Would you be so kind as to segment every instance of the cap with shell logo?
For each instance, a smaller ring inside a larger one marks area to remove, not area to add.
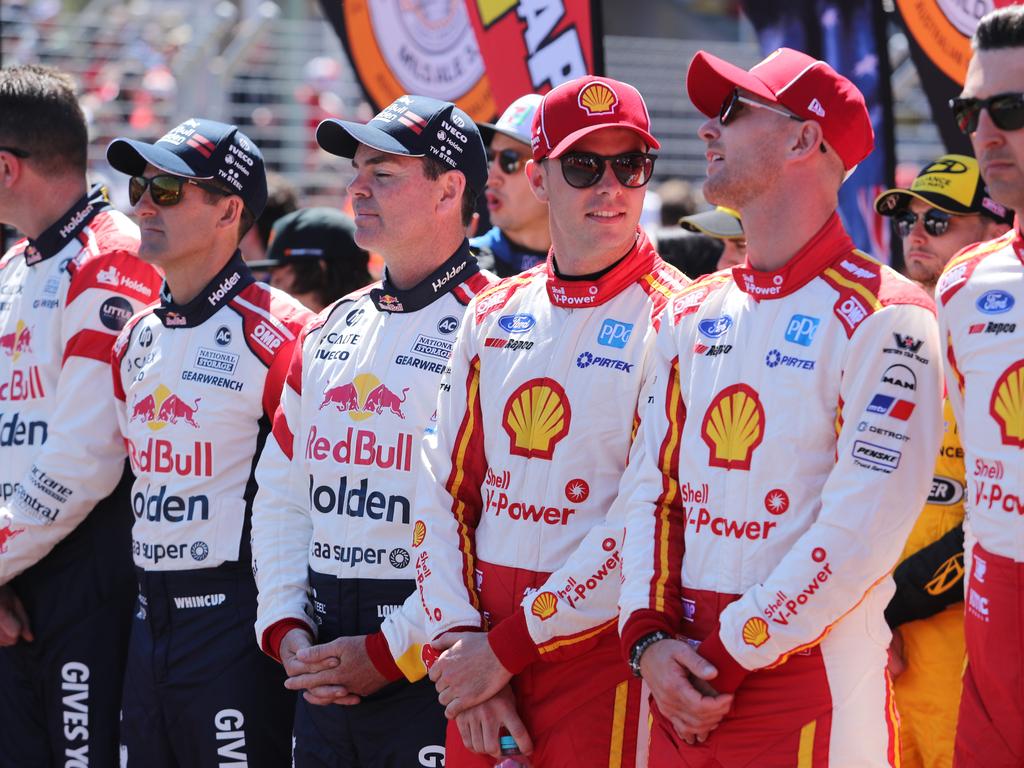
[[[619,101],[617,94],[610,86],[602,82],[595,81],[582,88],[578,96],[578,104],[589,116],[613,113]]]

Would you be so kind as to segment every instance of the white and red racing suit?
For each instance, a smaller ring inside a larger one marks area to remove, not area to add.
[[[937,285],[941,338],[944,344],[948,393],[960,429],[968,487],[966,528],[975,543],[967,558],[969,566],[964,627],[968,657],[955,744],[955,766],[996,768],[1024,765],[1024,664],[1019,653],[1024,612],[1024,370],[1024,323],[1020,322],[1024,298],[1024,239],[1019,218],[1015,229],[990,242],[969,247],[948,263]]]
[[[125,450],[118,435],[109,370],[109,354],[117,334],[135,311],[156,299],[161,279],[154,268],[138,260],[139,230],[127,217],[111,208],[102,189],[88,192],[36,239],[18,241],[0,261],[0,514],[0,585],[10,582],[26,607],[35,641],[0,650],[0,755],[19,756],[22,765],[60,762],[85,750],[96,763],[116,763],[120,690],[134,581],[127,548],[130,523],[124,518],[127,482],[115,493],[125,468]],[[68,682],[85,686],[89,703],[89,727],[66,727],[63,699]]]
[[[369,658],[391,684],[354,707],[316,707],[300,702],[295,731],[297,764],[328,745],[314,744],[333,731],[350,732],[347,743],[330,747],[339,755],[350,749],[364,757],[360,764],[415,764],[421,749],[444,747],[445,720],[432,684],[428,681],[420,650],[427,641],[412,564],[412,520],[423,434],[434,427],[438,390],[471,297],[494,281],[493,275],[480,270],[466,243],[415,287],[400,291],[387,279],[335,302],[304,330],[295,349],[274,428],[256,472],[260,487],[254,508],[253,547],[259,593],[256,635],[266,653],[278,660],[281,639],[293,628],[304,628],[322,644],[338,637],[365,635]],[[392,730],[396,718],[406,724],[399,737],[380,732],[382,717]]]
[[[624,651],[655,631],[688,638],[719,671],[711,683],[720,692],[736,693],[731,711],[704,743],[690,745],[681,741],[659,711],[652,739],[652,765],[873,766],[897,764],[896,717],[885,667],[890,636],[883,614],[893,592],[890,572],[928,492],[941,433],[941,365],[933,303],[918,287],[855,250],[836,215],[780,271],[763,273],[744,265],[703,277],[673,301],[662,321],[655,352],[657,383],[637,436],[636,451],[623,479],[621,503],[628,506],[620,626]]]
[[[122,749],[129,761],[157,767],[213,764],[222,754],[224,732],[232,733],[231,755],[251,766],[277,766],[290,755],[293,698],[283,687],[283,672],[252,643],[251,628],[257,607],[250,551],[251,506],[256,493],[255,466],[272,424],[294,343],[313,315],[287,294],[255,281],[238,251],[188,304],[176,303],[164,285],[160,304],[135,316],[119,337],[111,358],[119,426],[135,477],[131,498],[133,551],[139,589],[124,687]]]
[[[607,519],[635,430],[638,405],[646,396],[656,316],[686,278],[660,259],[642,231],[633,249],[609,271],[594,279],[565,279],[555,272],[557,256],[521,275],[505,279],[475,298],[454,348],[450,380],[438,399],[438,430],[423,443],[426,466],[417,493],[417,519],[413,539],[419,595],[431,638],[458,628],[486,629],[491,647],[512,678],[518,706],[536,747],[532,759],[539,765],[635,765],[647,742],[640,681],[631,675],[618,650],[615,628],[622,524]],[[455,727],[448,727],[448,766],[487,764],[483,758],[467,754]]]

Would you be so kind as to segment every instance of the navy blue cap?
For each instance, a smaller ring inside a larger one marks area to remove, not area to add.
[[[189,118],[152,144],[127,138],[117,138],[107,147],[107,160],[113,169],[129,175],[142,175],[147,163],[169,174],[200,180],[214,180],[221,183],[240,197],[248,210],[255,218],[261,214],[267,202],[267,183],[263,157],[258,147],[237,126],[200,118]]]
[[[322,121],[316,131],[317,142],[325,150],[340,157],[353,158],[359,143],[386,153],[417,157],[431,157],[464,174],[469,188],[479,195],[485,188],[488,174],[485,149],[478,127],[465,112],[452,103],[424,96],[403,95],[365,124],[333,119]]]

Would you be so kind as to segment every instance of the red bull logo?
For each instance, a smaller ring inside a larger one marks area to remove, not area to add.
[[[31,352],[31,329],[22,320],[18,320],[14,331],[0,336],[0,347],[7,356],[12,358],[13,361],[17,361],[22,353]]]
[[[406,419],[402,407],[406,399],[409,387],[403,388],[400,396],[372,374],[360,374],[350,382],[327,388],[324,393],[324,398],[320,406],[320,411],[332,405],[340,412],[346,413],[353,421],[362,421],[374,415],[381,415],[386,411],[401,419]]]
[[[129,417],[129,423],[138,421],[144,423],[152,430],[156,431],[164,428],[169,424],[176,424],[180,421],[198,429],[199,425],[195,418],[201,398],[196,398],[191,405],[170,390],[167,386],[160,384],[152,393],[134,401],[132,405]]]
[[[0,529],[0,554],[5,554],[7,551],[7,542],[24,532],[24,529],[14,529],[9,523],[7,527]]]

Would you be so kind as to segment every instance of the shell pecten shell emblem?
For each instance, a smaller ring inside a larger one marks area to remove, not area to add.
[[[556,446],[568,433],[571,419],[571,407],[563,388],[555,380],[544,378],[530,379],[516,389],[506,402],[502,422],[503,426],[510,439],[510,454],[527,457],[551,460]]]
[[[1024,359],[1012,364],[996,381],[990,401],[990,414],[999,426],[1002,444],[1024,448]]]
[[[763,439],[765,428],[765,415],[763,406],[756,391],[746,384],[737,384],[724,388],[712,401],[704,417],[702,428],[702,438],[710,450],[709,465],[722,468],[749,470],[753,453]]]
[[[745,622],[742,631],[742,636],[745,643],[754,647],[760,647],[770,638],[767,621],[759,617],[752,617]]]
[[[619,101],[618,97],[614,90],[605,83],[595,81],[584,87],[578,95],[578,105],[585,110],[588,116],[607,114],[613,113]]]
[[[425,539],[426,531],[425,523],[421,520],[417,520],[414,526],[412,540],[413,547],[416,548],[420,546]]]
[[[549,618],[557,612],[557,596],[548,590],[539,594],[534,600],[531,606],[531,613],[543,621]]]

